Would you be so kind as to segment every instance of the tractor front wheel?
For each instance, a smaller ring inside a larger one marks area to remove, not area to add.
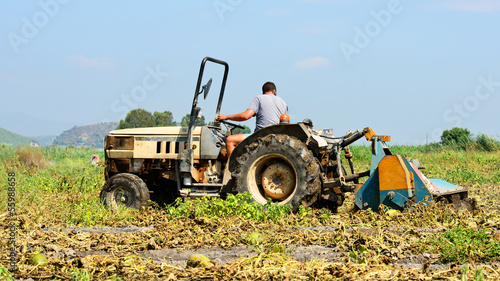
[[[320,167],[318,161],[304,143],[293,136],[272,134],[258,139],[246,147],[246,152],[236,159],[237,165],[233,176],[235,180],[238,193],[247,192],[251,193],[253,200],[263,205],[269,200],[285,205],[290,205],[293,211],[297,211],[300,205],[310,206],[317,202],[320,193],[321,185],[321,181],[319,177]]]
[[[107,180],[102,189],[100,195],[101,202],[108,206],[113,205],[122,204],[127,207],[139,209],[148,202],[150,198],[149,191],[144,181],[136,175],[127,173],[122,173],[113,176]]]

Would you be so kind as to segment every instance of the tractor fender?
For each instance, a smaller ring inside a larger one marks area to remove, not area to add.
[[[255,132],[251,135],[246,138],[240,143],[239,143],[230,156],[228,163],[228,168],[230,173],[234,172],[236,165],[236,159],[244,153],[246,152],[246,146],[250,144],[259,138],[272,134],[283,134],[295,137],[306,144],[311,135],[309,131],[306,126],[302,122],[297,124],[278,124],[266,127],[259,130]]]

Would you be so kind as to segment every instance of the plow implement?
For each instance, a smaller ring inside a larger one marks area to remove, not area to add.
[[[384,136],[376,135],[371,128],[366,128],[361,132],[357,132],[342,141],[349,144],[364,136],[372,143],[371,168],[370,166],[369,177],[362,185],[358,184],[352,186],[355,194],[355,206],[361,210],[370,209],[377,212],[382,205],[388,208],[402,210],[416,203],[420,203],[427,204],[430,200],[441,201],[454,204],[458,208],[472,211],[476,209],[476,201],[468,197],[468,189],[453,184],[440,179],[428,179],[420,170],[418,159],[408,159],[400,155],[393,155],[386,144],[390,140],[390,136]],[[367,175],[368,171],[360,174]]]

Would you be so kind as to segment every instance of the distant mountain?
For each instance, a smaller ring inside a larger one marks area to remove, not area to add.
[[[54,145],[66,146],[85,147],[102,148],[103,146],[104,137],[108,134],[109,131],[114,130],[118,126],[118,122],[109,122],[105,123],[83,126],[74,126],[72,129],[65,131],[60,135],[55,138],[53,142]]]
[[[9,131],[5,129],[0,127],[0,143],[9,144],[15,147],[20,146],[30,145],[33,146],[39,146],[37,142],[31,138],[20,135]]]
[[[39,136],[32,136],[31,138],[37,141],[41,147],[47,146],[51,146],[54,140],[57,136],[55,135],[43,135]]]

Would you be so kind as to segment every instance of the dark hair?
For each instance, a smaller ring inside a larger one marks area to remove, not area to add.
[[[263,94],[267,92],[275,90],[276,88],[275,84],[272,82],[266,82],[262,87]]]

